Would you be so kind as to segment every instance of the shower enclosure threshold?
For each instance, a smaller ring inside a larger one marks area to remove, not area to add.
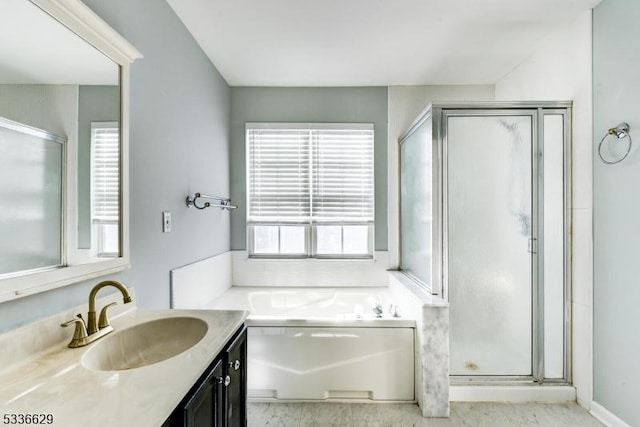
[[[498,385],[484,382],[472,385],[464,385],[451,383],[450,388],[450,401],[485,402],[510,402],[517,403],[530,402],[555,403],[576,402],[576,388],[567,384],[549,383],[547,384],[514,382],[510,384],[502,382]]]

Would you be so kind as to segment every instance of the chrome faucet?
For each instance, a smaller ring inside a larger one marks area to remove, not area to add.
[[[382,317],[383,311],[382,305],[378,299],[376,299],[374,303],[372,305],[372,309],[374,313],[375,317],[380,318]]]
[[[96,321],[96,297],[99,290],[106,286],[114,286],[123,294],[123,303],[128,303],[132,302],[132,298],[126,288],[120,282],[108,280],[99,283],[92,288],[89,297],[89,307],[87,323],[86,324],[81,314],[77,314],[77,318],[61,324],[63,328],[75,323],[75,329],[73,337],[68,347],[75,348],[85,346],[94,341],[112,332],[113,328],[110,324],[107,313],[107,309],[117,303],[113,302],[108,304],[102,308],[98,321]]]

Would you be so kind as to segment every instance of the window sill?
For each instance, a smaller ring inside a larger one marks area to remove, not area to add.
[[[252,261],[275,262],[323,262],[327,261],[334,262],[375,262],[376,260],[375,256],[365,257],[333,257],[329,256],[325,257],[306,257],[284,256],[279,257],[261,256],[252,256],[248,255],[245,260]]]

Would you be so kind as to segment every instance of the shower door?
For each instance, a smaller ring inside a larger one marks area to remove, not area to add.
[[[455,376],[530,377],[534,374],[534,335],[535,253],[534,246],[536,233],[534,197],[536,193],[535,166],[536,110],[446,110],[443,114],[445,170],[443,174],[445,191],[444,200],[444,273],[450,306],[450,373]]]

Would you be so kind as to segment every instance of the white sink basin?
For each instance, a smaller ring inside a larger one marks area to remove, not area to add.
[[[86,352],[82,359],[82,363],[86,368],[99,371],[113,371],[133,369],[157,363],[178,355],[194,346],[203,338],[208,329],[207,323],[200,319],[192,317],[169,317],[138,324],[127,329],[115,332],[101,339],[91,348]]]

